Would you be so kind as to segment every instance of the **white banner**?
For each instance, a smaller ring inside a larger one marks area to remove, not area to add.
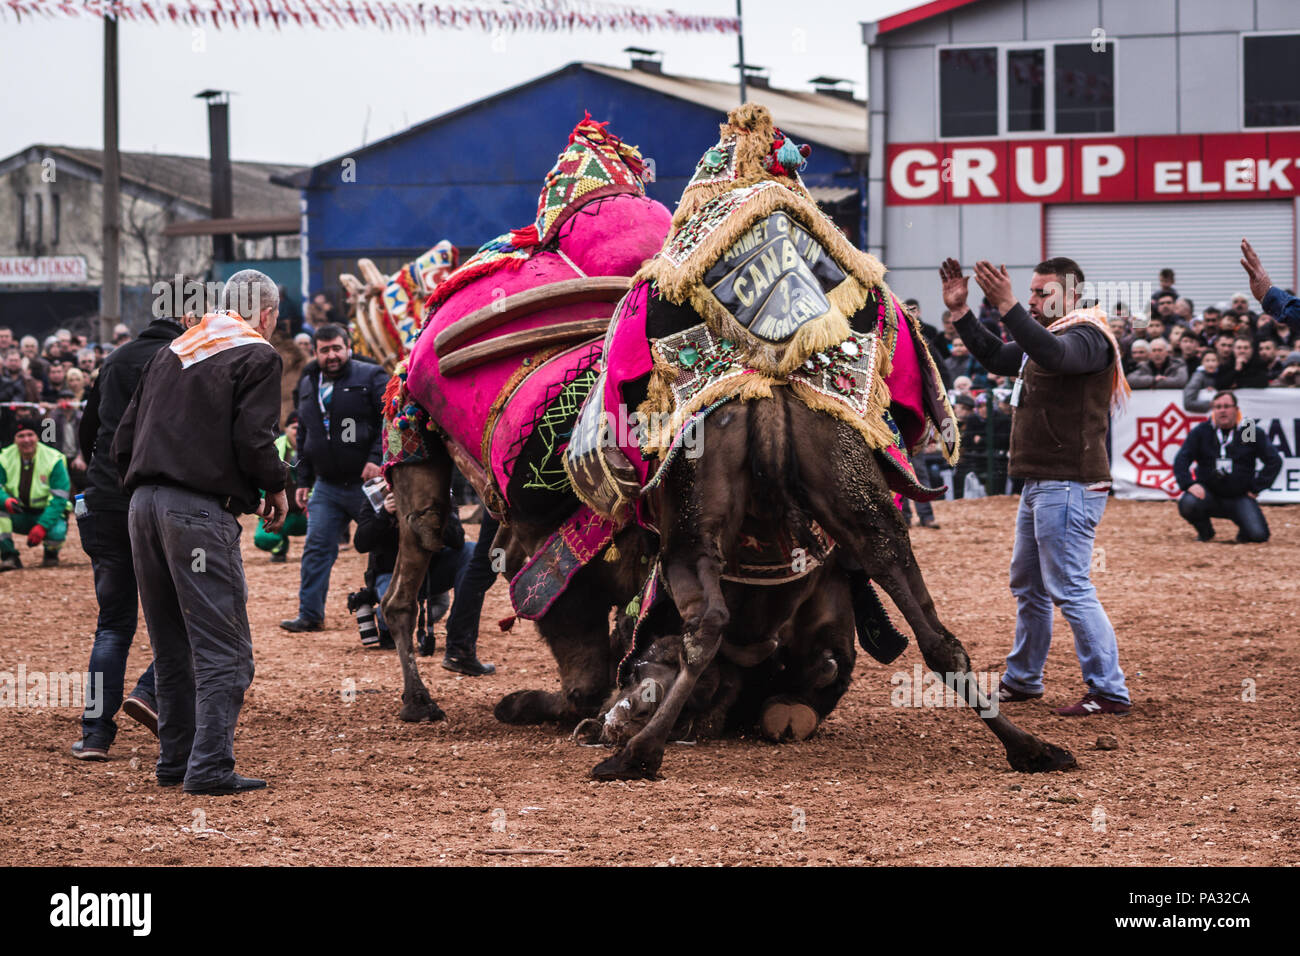
[[[1207,418],[1209,413],[1188,412],[1183,407],[1181,389],[1145,389],[1133,391],[1125,409],[1111,416],[1112,475],[1116,497],[1146,500],[1176,500],[1180,495],[1173,469],[1174,459],[1191,427]],[[1241,389],[1237,395],[1243,418],[1254,419],[1260,439],[1271,441],[1283,459],[1283,468],[1270,488],[1259,496],[1260,503],[1300,502],[1300,389],[1295,388]]]
[[[58,284],[87,282],[87,262],[84,256],[54,256],[50,257],[0,257],[0,284]]]

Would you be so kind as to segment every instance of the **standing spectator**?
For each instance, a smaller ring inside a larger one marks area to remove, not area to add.
[[[958,339],[952,346],[951,353],[943,361],[954,382],[958,377],[965,376],[971,377],[973,386],[976,369],[978,365],[970,355],[964,343]]]
[[[307,532],[301,568],[298,616],[279,625],[290,632],[321,631],[331,571],[337,557],[341,533],[369,507],[361,486],[364,481],[381,474],[382,400],[389,376],[380,366],[353,360],[345,329],[328,323],[317,330],[315,338],[315,362],[307,364],[297,388],[300,442],[296,503],[307,511]]]
[[[0,372],[0,404],[19,403],[27,400],[27,390],[26,381],[23,371],[23,357],[17,348],[11,348],[1,356],[3,360],[3,368]]]
[[[1217,391],[1215,383],[1220,363],[1218,353],[1212,350],[1208,350],[1202,355],[1200,365],[1188,380],[1183,393],[1183,406],[1186,411],[1195,412],[1205,412],[1210,410],[1213,397]]]
[[[1265,369],[1268,377],[1268,384],[1271,386],[1275,384],[1285,365],[1284,361],[1277,353],[1277,344],[1272,338],[1261,339],[1257,344],[1258,358]]]
[[[5,355],[15,344],[12,329],[7,326],[0,326],[0,356]]]
[[[1300,387],[1300,351],[1290,353],[1287,357],[1283,370],[1275,384],[1280,387]]]
[[[268,342],[278,318],[277,288],[270,278],[252,269],[233,275],[221,292],[223,312],[211,313],[154,355],[125,414],[113,443],[113,453],[131,498],[129,521],[137,581],[154,654],[157,685],[159,752],[156,775],[161,786],[182,784],[188,794],[226,795],[264,787],[266,781],[236,775],[233,740],[245,692],[254,674],[251,635],[246,610],[247,592],[239,546],[241,530],[237,515],[256,511],[269,517],[268,529],[278,528],[286,512],[284,465],[274,447],[280,403],[281,356]],[[202,559],[201,574],[193,563]]]
[[[1179,340],[1178,347],[1179,355],[1189,370],[1196,368],[1199,363],[1200,357],[1204,350],[1204,346],[1196,335],[1188,333],[1182,336]]]
[[[1131,375],[1140,367],[1144,366],[1148,363],[1151,354],[1148,342],[1142,338],[1137,338],[1130,344],[1128,361],[1122,362],[1126,376]]]
[[[78,368],[72,367],[66,372],[66,386],[71,395],[74,402],[79,406],[85,400],[87,387],[85,374]]]
[[[58,402],[60,393],[64,390],[66,379],[66,367],[60,362],[55,361],[49,365],[47,376],[41,395],[41,401],[46,404],[54,404]]]
[[[284,431],[276,440],[275,444],[277,452],[287,467],[287,476],[285,490],[288,512],[278,533],[268,530],[265,517],[260,520],[254,538],[254,544],[258,549],[270,552],[272,563],[286,563],[290,537],[303,536],[306,532],[306,516],[296,500],[296,468],[298,456],[298,412],[289,412]]]
[[[1236,292],[1232,297],[1230,305],[1230,313],[1236,316],[1238,327],[1245,325],[1253,329],[1258,315],[1249,308],[1249,298],[1245,292]]]
[[[1135,389],[1148,389],[1181,388],[1187,383],[1188,376],[1187,367],[1180,358],[1171,357],[1169,343],[1161,337],[1149,342],[1150,356],[1149,361],[1141,363],[1127,377],[1129,385]]]
[[[1235,338],[1232,343],[1232,356],[1231,363],[1225,371],[1222,367],[1216,381],[1220,389],[1263,388],[1268,387],[1268,375],[1266,367],[1256,354],[1256,348],[1254,340],[1248,333]]]
[[[1166,323],[1164,318],[1159,315],[1152,315],[1148,320],[1147,324],[1141,331],[1142,336],[1145,337],[1148,343],[1156,338],[1163,338],[1166,330]]]
[[[80,493],[86,486],[86,463],[80,452],[78,435],[82,413],[80,407],[73,399],[71,391],[64,389],[61,393],[56,406],[48,411],[48,420],[53,424],[55,441],[52,443],[65,457],[74,493]]]
[[[1158,315],[1163,323],[1171,323],[1175,317],[1175,305],[1177,298],[1173,292],[1161,292],[1154,297],[1155,309],[1150,317],[1154,320]],[[1160,334],[1164,334],[1162,328]]]
[[[1010,475],[1025,479],[1016,524],[1009,582],[1018,602],[1016,635],[999,692],[1002,703],[1042,697],[1044,669],[1052,637],[1053,605],[1058,605],[1070,624],[1087,692],[1076,704],[1055,710],[1058,715],[1127,714],[1132,708],[1113,629],[1090,578],[1096,529],[1104,512],[1111,483],[1106,441],[1111,407],[1128,391],[1119,364],[1119,347],[1098,309],[1079,309],[1078,294],[1085,278],[1076,262],[1060,256],[1037,264],[1030,285],[1029,311],[1018,305],[1007,270],[983,261],[976,263],[976,280],[998,310],[1015,343],[998,343],[967,311],[955,324],[973,354],[991,373],[1019,374],[1010,446]],[[943,303],[957,315],[965,311],[967,280],[956,260],[948,259],[941,268]]]
[[[119,323],[114,327],[113,334],[113,347],[120,346],[130,341],[132,337],[129,327],[123,323]]]
[[[456,582],[454,603],[447,622],[446,647],[442,664],[445,669],[470,676],[482,676],[496,672],[493,664],[479,661],[477,654],[477,640],[484,596],[495,581],[497,574],[492,565],[492,548],[500,524],[485,509],[472,556]]]
[[[1184,329],[1189,328],[1194,315],[1194,305],[1191,299],[1184,297],[1180,297],[1175,300],[1173,308],[1173,319],[1176,324]]]
[[[1159,271],[1158,278],[1158,287],[1151,297],[1151,311],[1155,311],[1156,302],[1161,296],[1170,295],[1177,297],[1177,291],[1174,287],[1175,273],[1172,268],[1164,268]]]
[[[66,515],[70,501],[70,481],[65,457],[56,449],[39,441],[40,420],[30,415],[19,418],[13,443],[0,451],[0,477],[3,481],[4,507],[0,514],[0,571],[21,569],[21,560],[12,539],[12,532],[26,533],[28,547],[43,546],[42,567],[57,566],[59,552],[67,533]]]
[[[32,336],[25,336],[21,341],[21,351],[26,363],[29,376],[38,380],[43,388],[48,376],[49,363],[39,356],[39,344],[36,338]]]
[[[1268,526],[1256,499],[1259,493],[1269,488],[1283,466],[1281,456],[1268,438],[1252,428],[1249,436],[1244,435],[1236,396],[1230,392],[1219,392],[1213,401],[1210,420],[1199,423],[1191,429],[1175,457],[1174,474],[1183,494],[1178,503],[1179,514],[1196,528],[1198,541],[1210,541],[1215,534],[1210,518],[1228,518],[1238,526],[1237,542],[1242,543],[1265,542],[1269,537]],[[1195,464],[1195,476],[1190,470]]]
[[[116,462],[110,452],[116,432],[144,371],[157,352],[181,334],[182,326],[174,318],[153,319],[139,337],[107,357],[89,392],[80,425],[80,447],[88,463],[83,513],[76,517],[82,545],[91,561],[98,612],[88,671],[103,674],[103,702],[82,715],[81,738],[71,749],[77,759],[105,760],[118,732],[114,716],[119,709],[157,735],[158,715],[153,662],[142,674],[124,701],[123,697],[127,660],[138,627],[139,599],[128,524],[129,494],[123,489]]]
[[[94,349],[90,348],[83,348],[78,353],[77,358],[78,368],[87,376],[93,375],[100,364]]]
[[[294,344],[303,356],[305,361],[309,362],[314,359],[314,347],[311,335],[305,332],[297,334],[294,338]]]

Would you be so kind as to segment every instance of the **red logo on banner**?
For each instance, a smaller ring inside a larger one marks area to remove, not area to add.
[[[1173,459],[1192,426],[1207,419],[1202,415],[1192,415],[1185,412],[1175,403],[1171,402],[1163,411],[1152,417],[1138,417],[1136,421],[1136,439],[1122,455],[1137,471],[1136,484],[1140,487],[1152,488],[1162,490],[1172,498],[1178,498],[1181,493],[1173,473]]]

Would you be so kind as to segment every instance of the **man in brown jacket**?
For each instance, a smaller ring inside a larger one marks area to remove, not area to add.
[[[1084,275],[1076,262],[1061,256],[1036,265],[1031,281],[1028,312],[1017,303],[1006,268],[977,262],[974,276],[1015,342],[1005,344],[981,325],[967,307],[967,281],[955,259],[940,266],[944,303],[958,319],[954,324],[971,353],[992,374],[1019,376],[1012,397],[1013,413],[1009,460],[1009,476],[1024,480],[1011,565],[1010,586],[1018,601],[1015,642],[1007,661],[999,697],[1004,703],[1033,699],[1043,696],[1043,669],[1051,643],[1054,604],[1060,607],[1071,626],[1087,692],[1077,704],[1054,711],[1065,716],[1128,713],[1132,707],[1118,656],[1116,636],[1090,578],[1095,531],[1105,509],[1111,483],[1106,444],[1110,407],[1129,390],[1119,363],[1120,348],[1100,309],[1077,307]]]
[[[267,529],[278,530],[286,513],[286,470],[274,442],[279,433],[281,358],[268,341],[278,318],[278,288],[270,278],[253,269],[234,274],[222,291],[222,311],[205,315],[199,324],[175,338],[150,361],[113,440],[112,453],[131,499],[128,522],[140,598],[154,653],[159,736],[158,783],[164,787],[183,783],[187,794],[225,795],[265,787],[265,781],[234,773],[233,737],[244,695],[254,673],[237,515],[254,512],[265,515]]]

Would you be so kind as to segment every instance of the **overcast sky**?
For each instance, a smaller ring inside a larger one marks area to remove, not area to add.
[[[362,29],[207,30],[200,36],[188,26],[123,23],[119,29],[121,147],[125,150],[204,156],[208,150],[205,108],[192,96],[204,88],[232,89],[232,156],[237,159],[309,164],[336,156],[458,106],[578,60],[628,65],[624,47],[631,45],[663,50],[666,72],[715,78],[735,77],[736,37],[684,33],[586,32],[492,36],[478,31],[447,31],[423,35]],[[102,26],[92,20],[12,20],[0,19],[0,158],[36,143],[102,147]],[[807,90],[810,77],[824,74],[852,79],[859,96],[865,91],[865,53],[858,24],[916,6],[920,0],[745,0],[746,62],[771,68],[773,85]],[[700,14],[735,15],[732,0],[696,0],[687,4],[648,0],[640,6],[678,9]]]

